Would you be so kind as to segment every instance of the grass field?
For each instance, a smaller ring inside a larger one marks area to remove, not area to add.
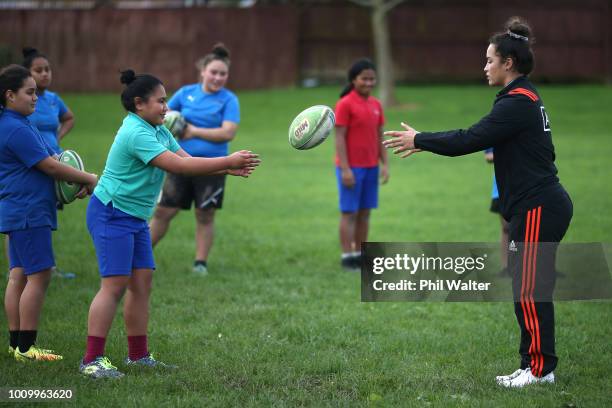
[[[431,406],[600,407],[612,405],[611,302],[557,302],[557,384],[520,390],[499,389],[493,376],[517,369],[518,333],[512,306],[506,303],[360,303],[359,275],[340,271],[337,235],[337,196],[333,171],[333,140],[309,152],[290,149],[285,132],[293,116],[307,105],[336,103],[338,88],[241,92],[242,123],[232,149],[249,148],[261,154],[264,163],[249,180],[232,178],[228,183],[224,207],[217,217],[216,241],[209,263],[210,276],[201,279],[190,274],[194,248],[194,214],[185,212],[178,216],[165,240],[157,248],[149,348],[162,360],[178,364],[182,369],[169,375],[134,371],[119,381],[93,381],[79,376],[77,369],[85,347],[87,310],[99,284],[94,250],[85,226],[86,201],[71,204],[59,216],[59,230],[54,241],[57,265],[78,275],[73,281],[54,280],[48,292],[38,344],[61,351],[65,359],[57,364],[19,365],[5,354],[0,357],[0,387],[74,388],[77,406]],[[498,218],[488,211],[492,170],[480,154],[451,159],[423,153],[402,161],[391,159],[391,181],[381,189],[380,208],[373,213],[370,235],[371,241],[497,241],[499,228]],[[552,123],[560,178],[574,199],[575,211],[566,242],[612,242],[612,191],[610,158],[612,154],[612,88],[597,86],[542,86],[540,90]],[[401,119],[424,131],[468,126],[489,110],[496,90],[481,86],[419,86],[398,89],[402,107],[387,111],[387,129],[398,128]],[[111,142],[124,114],[117,95],[63,95],[76,114],[77,125],[62,145],[78,150],[89,170],[101,173]],[[127,348],[122,316],[117,315],[107,345],[107,355],[122,370]],[[2,254],[2,270],[8,266]]]

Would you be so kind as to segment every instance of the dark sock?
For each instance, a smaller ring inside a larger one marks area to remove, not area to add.
[[[135,361],[149,355],[147,343],[147,338],[146,334],[141,336],[128,336],[128,356],[130,360]]]
[[[19,352],[23,353],[27,352],[30,348],[32,346],[36,343],[37,331],[35,330],[23,330],[19,331],[18,342]]]
[[[12,347],[14,349],[18,347],[18,340],[20,331],[18,330],[9,330],[10,338],[10,347]]]
[[[104,354],[105,343],[106,339],[102,337],[88,336],[87,339],[87,346],[86,353],[82,361],[86,364],[90,363],[98,357],[103,356]]]
[[[207,267],[207,261],[205,260],[195,260],[194,262],[194,266],[203,265],[201,266]]]

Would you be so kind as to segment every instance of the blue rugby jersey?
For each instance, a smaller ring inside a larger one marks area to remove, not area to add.
[[[53,229],[57,229],[56,201],[53,178],[49,176],[35,167],[37,163],[55,153],[26,117],[15,111],[6,108],[0,111],[0,232],[5,233],[35,227],[49,226]]]

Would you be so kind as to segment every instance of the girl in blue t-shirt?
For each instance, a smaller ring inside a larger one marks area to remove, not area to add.
[[[97,176],[66,166],[55,159],[55,153],[27,118],[34,110],[37,101],[36,84],[29,70],[21,66],[11,65],[0,71],[0,232],[9,236],[9,279],[5,294],[5,307],[10,333],[9,353],[13,354],[18,361],[39,360],[49,361],[60,360],[61,356],[49,350],[36,347],[37,328],[47,287],[51,276],[51,269],[55,264],[50,233],[57,228],[54,178],[85,185],[79,194],[80,198],[92,192],[97,182]]]
[[[130,69],[121,74],[121,82],[126,85],[121,97],[122,103],[128,113],[111,147],[103,173],[87,208],[87,223],[96,251],[102,282],[99,290],[92,302],[89,311],[87,349],[80,366],[80,373],[95,378],[124,376],[104,355],[105,344],[118,304],[126,292],[123,311],[128,339],[128,352],[127,365],[166,368],[173,367],[156,360],[149,352],[147,342],[150,290],[155,266],[147,218],[151,216],[163,183],[164,171],[193,176],[206,174],[231,175],[248,177],[259,163],[256,154],[245,151],[213,158],[201,158],[193,157],[180,147],[162,123],[168,109],[165,90],[161,81],[155,77],[147,74],[137,75]]]
[[[33,125],[37,128],[50,147],[59,155],[62,151],[59,143],[74,126],[74,115],[59,96],[59,95],[49,90],[52,80],[52,71],[48,58],[36,49],[27,47],[23,49],[23,54],[24,60],[22,65],[31,71],[32,76],[36,82],[38,99],[34,113],[28,118]]]
[[[57,155],[63,151],[59,145],[59,143],[64,137],[74,126],[74,115],[59,96],[59,95],[49,90],[52,80],[52,71],[48,58],[37,50],[33,48],[26,47],[22,50],[24,59],[22,64],[25,68],[29,69],[37,85],[37,93],[38,99],[34,113],[28,117],[29,121],[36,127],[47,143],[52,148]],[[61,278],[74,278],[76,274],[69,272],[61,271],[54,266],[52,275]],[[57,206],[58,210],[63,210],[63,204],[58,201]]]
[[[212,51],[196,63],[201,79],[199,83],[184,86],[175,93],[168,103],[169,109],[181,112],[188,124],[179,142],[182,148],[192,156],[203,157],[219,157],[227,154],[229,142],[234,139],[240,120],[238,97],[224,87],[228,79],[230,65],[229,52],[222,44],[216,44]],[[173,218],[180,209],[189,210],[194,202],[196,223],[196,248],[193,272],[202,276],[207,274],[207,263],[209,252],[213,244],[215,211],[222,208],[225,186],[225,175],[194,176],[168,175],[163,189],[162,196],[150,225],[153,245],[155,246],[164,236]]]

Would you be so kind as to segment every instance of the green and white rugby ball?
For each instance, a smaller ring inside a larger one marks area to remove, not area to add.
[[[81,190],[82,186],[78,184],[64,181],[56,180],[55,185],[56,196],[59,201],[64,204],[68,204],[74,201],[78,192]],[[62,163],[79,170],[84,171],[84,166],[81,158],[74,150],[67,150],[62,152],[58,160]]]
[[[163,124],[164,124],[166,128],[170,131],[175,138],[180,139],[182,136],[187,123],[183,116],[182,116],[180,112],[176,111],[169,111],[165,116]]]
[[[333,111],[330,107],[323,105],[317,105],[308,108],[296,116],[289,128],[289,142],[291,146],[299,150],[304,150],[314,148],[323,142],[331,132],[335,125],[335,115]]]

